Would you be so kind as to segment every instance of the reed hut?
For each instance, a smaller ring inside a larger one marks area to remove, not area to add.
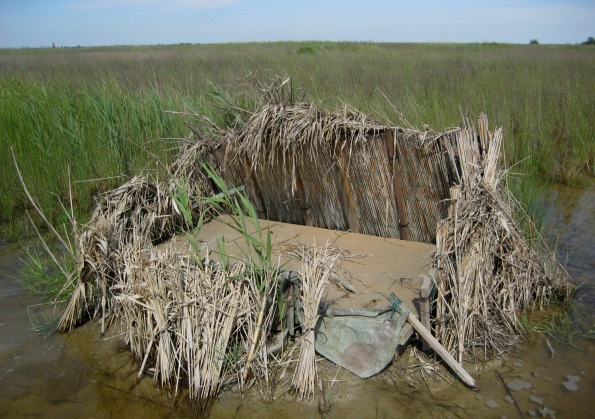
[[[499,168],[504,130],[489,131],[487,116],[481,115],[475,124],[465,117],[463,126],[440,132],[382,125],[349,107],[337,112],[322,111],[311,103],[269,103],[251,117],[244,126],[225,132],[213,156],[224,178],[232,185],[246,185],[249,196],[262,218],[335,230],[349,230],[356,233],[436,244],[434,282],[437,288],[433,327],[444,346],[455,354],[460,361],[471,352],[477,357],[484,360],[522,335],[517,316],[521,310],[539,307],[552,299],[570,295],[573,287],[567,275],[539,240],[529,243],[519,225],[515,211],[520,208],[502,182],[506,172]]]
[[[462,126],[438,132],[382,124],[348,106],[333,112],[318,108],[314,103],[293,101],[293,95],[284,95],[282,83],[273,96],[242,123],[225,130],[193,130],[197,136],[183,148],[168,173],[157,180],[139,176],[102,197],[88,226],[78,239],[78,277],[75,292],[58,328],[65,332],[80,323],[88,312],[104,324],[116,323],[141,366],[139,375],[151,371],[159,384],[176,388],[186,383],[203,412],[208,411],[209,404],[224,386],[236,382],[243,388],[255,385],[265,394],[270,393],[275,373],[287,356],[298,357],[291,385],[302,398],[314,394],[316,375],[313,338],[323,289],[333,276],[333,266],[340,256],[327,248],[304,248],[296,257],[303,264],[292,286],[289,275],[265,257],[271,235],[249,236],[261,231],[260,219],[436,245],[431,280],[434,289],[430,328],[434,336],[460,361],[484,359],[500,351],[523,334],[517,318],[520,311],[541,306],[553,298],[570,296],[574,287],[556,261],[545,256],[543,246],[526,240],[516,215],[514,201],[502,180],[506,172],[499,168],[503,129],[490,130],[485,114],[474,123],[464,117]],[[252,251],[241,263],[211,259],[208,252],[199,254],[197,245],[179,250],[158,244],[223,212],[230,212],[249,235],[247,242]],[[278,303],[292,294],[301,305],[301,320],[297,320],[303,335],[289,351],[268,351],[275,345],[275,332],[286,321]],[[221,178],[209,177],[208,168],[214,168]],[[232,194],[243,189],[247,200]]]

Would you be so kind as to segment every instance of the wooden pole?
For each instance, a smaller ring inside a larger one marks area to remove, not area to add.
[[[385,133],[386,139],[386,146],[389,163],[392,171],[393,187],[394,198],[397,207],[399,222],[399,228],[402,240],[410,241],[410,234],[406,206],[403,191],[402,179],[399,166],[397,162],[395,143],[395,132],[388,128]]]
[[[442,358],[459,377],[462,381],[472,389],[477,390],[477,385],[475,381],[466,371],[461,364],[457,362],[451,354],[440,344],[414,315],[410,311],[407,320],[429,346]]]
[[[338,145],[337,147],[336,154],[338,159],[339,165],[343,188],[340,191],[340,195],[343,207],[344,208],[349,229],[353,233],[360,233],[360,225],[356,210],[350,182],[347,170],[347,162],[345,157],[345,153]]]
[[[390,293],[387,298],[391,304],[394,311],[400,306],[405,306],[408,310],[408,316],[407,320],[410,324],[419,334],[422,338],[450,367],[459,377],[466,384],[472,389],[477,390],[478,388],[475,381],[466,371],[460,363],[456,361],[452,355],[434,338],[429,330],[419,321],[399,298],[394,293]]]
[[[296,178],[294,180],[294,198],[298,203],[306,226],[313,226],[310,211],[310,206],[306,192],[304,189],[304,187],[299,166],[295,167],[295,174]]]
[[[431,302],[430,300],[432,292],[434,288],[434,284],[430,276],[426,275],[420,275],[419,303],[420,321],[428,331],[431,331],[430,310],[431,312]],[[429,348],[429,344],[425,341],[423,343],[423,350],[425,351]]]
[[[251,166],[247,159],[245,169],[247,173],[246,184],[249,190],[254,201],[254,205],[259,219],[267,219],[267,213],[266,208],[257,183],[253,168]]]

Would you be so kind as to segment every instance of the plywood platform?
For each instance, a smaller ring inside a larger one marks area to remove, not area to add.
[[[323,229],[305,226],[275,222],[260,221],[262,227],[269,226],[271,230],[273,253],[286,270],[299,270],[299,262],[288,257],[287,249],[304,244],[330,245],[342,252],[343,256],[335,266],[336,270],[356,289],[355,294],[330,284],[324,299],[339,308],[383,308],[390,306],[386,297],[392,292],[400,298],[413,313],[420,315],[420,275],[427,275],[430,268],[431,253],[436,249],[433,245]],[[225,238],[227,254],[239,258],[246,252],[246,245],[242,236],[224,223],[230,219],[213,219],[202,227],[196,238],[211,251],[211,258],[217,259],[217,241]],[[185,244],[186,238],[177,238],[177,247]]]

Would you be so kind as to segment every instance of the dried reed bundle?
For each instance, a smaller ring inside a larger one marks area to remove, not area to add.
[[[261,394],[268,398],[271,393],[273,384],[271,378],[274,368],[270,364],[276,361],[269,359],[270,355],[268,351],[271,328],[278,310],[275,303],[278,289],[279,277],[279,270],[270,270],[265,272],[265,278],[258,278],[254,277],[245,282],[245,286],[243,294],[249,308],[246,315],[242,320],[241,329],[241,335],[248,337],[243,342],[243,351],[247,356],[241,361],[240,388],[243,390],[248,387],[247,379],[251,375],[258,383]]]
[[[63,315],[57,329],[60,332],[65,332],[81,322],[83,315],[91,307],[103,309],[103,321],[109,309],[108,305],[111,300],[106,295],[122,267],[122,254],[119,250],[122,246],[139,238],[156,242],[171,236],[175,230],[175,225],[183,219],[173,211],[172,200],[168,190],[157,183],[151,182],[145,177],[137,176],[122,186],[103,195],[99,201],[87,228],[79,237],[77,243],[78,277],[76,289],[69,304],[70,308]],[[101,289],[107,291],[103,293],[96,291]]]
[[[151,180],[146,176],[138,176],[133,178],[121,186],[104,194],[99,201],[92,217],[91,224],[97,219],[102,218],[109,221],[115,229],[112,233],[120,242],[125,242],[130,239],[133,232],[149,239],[154,243],[158,243],[172,236],[178,227],[184,225],[184,220],[181,214],[177,213],[174,206],[170,187]]]
[[[157,384],[177,389],[181,383],[188,382],[190,397],[199,415],[207,415],[212,403],[225,384],[236,382],[244,389],[250,375],[263,384],[262,392],[271,393],[272,375],[267,347],[271,326],[276,309],[273,303],[277,289],[278,273],[270,270],[265,278],[255,276],[255,270],[244,262],[224,265],[207,261],[201,262],[184,252],[175,252],[168,246],[157,248],[138,235],[132,241],[119,247],[120,269],[108,289],[102,288],[103,295],[110,299],[110,311],[134,357],[141,362],[139,376],[150,370]]]
[[[76,275],[73,279],[75,289],[66,308],[57,326],[56,330],[61,333],[67,332],[81,323],[86,314],[91,318],[95,313],[90,312],[89,307],[97,307],[97,303],[106,310],[107,299],[102,298],[101,301],[97,301],[97,289],[106,289],[106,284],[112,283],[113,271],[109,266],[110,261],[117,259],[118,253],[108,253],[107,227],[104,219],[94,220],[95,226],[84,231],[77,237],[76,244],[77,270]]]
[[[487,128],[487,119],[483,115],[476,128],[467,121],[467,126],[455,135],[454,147],[448,151],[460,160],[459,174],[461,184],[451,189],[451,202],[447,218],[440,222],[437,229],[437,250],[434,261],[438,271],[437,283],[438,289],[436,324],[436,335],[444,346],[457,354],[459,362],[471,352],[484,360],[518,341],[522,332],[517,316],[519,310],[530,309],[546,303],[556,297],[570,296],[573,287],[567,275],[553,259],[546,257],[544,252],[528,243],[517,224],[512,199],[500,182],[504,174],[497,168],[502,138],[502,130],[490,133]]]
[[[184,182],[187,186],[189,196],[194,198],[210,196],[216,193],[215,189],[211,180],[203,168],[202,163],[207,163],[216,168],[213,152],[218,145],[214,140],[208,140],[201,136],[199,132],[195,130],[197,138],[193,141],[185,141],[181,143],[179,152],[169,171],[173,179],[178,179]],[[197,200],[196,204],[202,207],[205,201]]]
[[[340,254],[329,252],[329,247],[305,246],[304,244],[301,257],[302,263],[301,276],[302,290],[302,300],[304,321],[302,325],[302,331],[303,335],[300,341],[298,364],[292,380],[292,386],[302,399],[314,395],[316,383],[315,336],[314,330],[319,318],[318,309],[334,265]]]
[[[59,321],[56,330],[61,333],[71,330],[79,324],[84,315],[84,310],[87,306],[86,296],[87,294],[85,284],[77,282],[76,286],[64,312]]]
[[[295,169],[296,161],[307,158],[315,161],[318,154],[324,152],[333,156],[337,149],[349,148],[361,142],[368,142],[370,136],[381,131],[385,128],[369,117],[346,105],[342,111],[330,112],[319,109],[314,103],[303,102],[298,104],[272,103],[266,104],[259,112],[254,114],[241,129],[229,129],[221,138],[223,144],[229,143],[227,147],[228,158],[235,164],[250,161],[253,168],[260,166],[275,166],[280,163],[283,168]]]
[[[77,243],[78,279],[74,294],[57,328],[58,332],[65,332],[81,322],[84,313],[92,306],[102,313],[102,321],[105,322],[105,316],[111,313],[110,305],[112,300],[108,295],[115,280],[121,276],[125,266],[125,253],[122,249],[133,243],[134,248],[159,243],[169,238],[182,227],[188,227],[188,222],[176,203],[174,197],[179,192],[177,180],[172,181],[169,185],[164,185],[145,176],[136,176],[121,186],[101,196],[86,230],[81,234]],[[212,187],[207,181],[192,184],[191,190],[199,196],[211,193]],[[177,166],[181,175],[199,177],[192,172],[184,171]],[[106,292],[96,292],[99,288]]]
[[[356,291],[352,284],[336,269],[334,269],[336,262],[341,260],[361,257],[361,255],[356,254],[352,254],[348,251],[336,247],[330,244],[327,244],[323,247],[319,247],[319,252],[323,252],[328,257],[335,261],[332,266],[328,281],[332,283],[339,288],[355,293]],[[304,248],[305,244],[289,243],[282,243],[281,245],[277,246],[283,256],[286,257],[304,262]]]
[[[188,373],[189,389],[191,397],[195,399],[201,411],[208,412],[211,403],[219,392],[226,369],[230,369],[236,366],[229,363],[223,365],[227,359],[229,343],[237,317],[242,288],[239,283],[229,279],[244,273],[245,266],[238,264],[230,267],[229,271],[220,268],[207,265],[204,272],[196,271],[197,275],[188,280],[186,275],[185,298],[187,302],[183,307],[182,321],[180,329],[183,350],[185,355],[181,358],[187,365],[186,369]]]
[[[122,251],[126,254],[122,276],[112,288],[113,311],[117,316],[124,338],[135,358],[142,360],[139,376],[150,368],[154,371],[154,380],[161,385],[178,388],[182,381],[187,381],[190,395],[199,413],[203,414],[209,411],[212,402],[230,375],[238,382],[241,360],[247,355],[234,350],[249,347],[253,337],[247,333],[255,327],[244,319],[247,313],[255,310],[250,301],[260,300],[258,291],[252,286],[254,279],[246,265],[237,263],[224,268],[220,264],[198,263],[195,259],[168,249],[157,249],[145,243],[144,246],[129,245]],[[260,325],[266,328],[270,322]]]

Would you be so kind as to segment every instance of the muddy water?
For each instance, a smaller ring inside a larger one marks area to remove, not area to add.
[[[92,326],[81,328],[66,336],[50,334],[43,330],[34,331],[30,319],[40,326],[47,325],[57,317],[51,306],[42,304],[35,298],[27,294],[17,281],[21,255],[16,245],[2,243],[0,247],[0,417],[48,417],[52,418],[79,417],[149,417],[153,415],[164,417],[172,413],[166,392],[157,392],[150,381],[142,381],[131,391],[131,386],[136,384],[134,368],[127,353],[120,348],[116,339],[101,340]]]
[[[578,299],[593,306],[595,302],[595,279],[594,275],[595,263],[595,187],[583,189],[575,189],[553,185],[545,196],[544,203],[547,209],[544,231],[551,246],[555,248],[559,260],[565,264],[566,268],[576,282],[581,284],[577,294]]]
[[[136,380],[138,367],[116,338],[103,340],[94,325],[87,325],[66,336],[36,333],[32,330],[30,316],[42,323],[57,316],[51,308],[28,295],[17,283],[20,253],[16,245],[0,243],[0,417],[183,417],[188,415],[183,398],[174,399],[168,391],[154,388],[151,378]],[[332,380],[327,382],[327,393],[333,404],[328,417],[504,417],[510,418],[548,415],[552,417],[591,417],[595,404],[592,396],[595,392],[595,344],[591,342],[575,342],[573,346],[557,344],[555,340],[537,337],[515,349],[497,370],[489,367],[473,372],[481,391],[473,392],[460,385],[437,384],[431,391],[421,387],[414,388],[402,381],[396,387],[390,371],[380,377],[363,381],[329,364],[325,365],[324,375]],[[545,199],[550,205],[546,227],[548,239],[557,239],[557,254],[567,261],[567,269],[576,280],[584,283],[577,297],[587,307],[581,312],[582,324],[592,325],[595,318],[593,314],[595,279],[592,274],[595,257],[595,187],[580,191],[553,187]],[[308,417],[318,415],[318,404],[316,400],[306,403],[296,403],[293,397],[275,393],[275,401],[265,403],[259,398],[241,398],[235,393],[223,395],[214,406],[212,417]]]

